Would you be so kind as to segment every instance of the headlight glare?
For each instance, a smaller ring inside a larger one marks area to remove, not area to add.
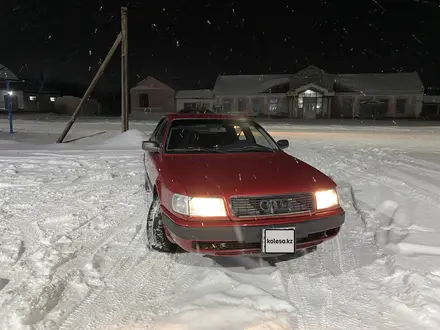
[[[339,204],[339,200],[337,191],[334,189],[330,189],[332,190],[321,191],[315,192],[316,201],[317,205],[317,209],[320,210],[326,209],[340,205]]]
[[[226,217],[227,215],[223,198],[205,197],[191,197],[178,194],[174,194],[172,201],[172,207],[175,212],[181,214],[189,216],[198,217]]]
[[[226,212],[224,202],[222,198],[208,198],[202,197],[204,198],[194,197],[196,198],[191,198],[189,203],[190,207],[190,216],[211,217],[226,217]]]

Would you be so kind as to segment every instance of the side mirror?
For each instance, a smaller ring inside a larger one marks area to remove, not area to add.
[[[142,148],[143,150],[148,152],[157,153],[160,151],[160,147],[159,144],[153,141],[143,141],[142,144]]]
[[[289,147],[289,141],[284,139],[283,140],[279,140],[278,139],[277,144],[281,149],[285,149]]]

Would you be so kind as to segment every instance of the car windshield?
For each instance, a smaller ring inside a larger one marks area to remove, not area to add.
[[[276,152],[280,150],[276,143],[262,127],[253,121],[249,120],[225,119],[180,119],[172,122],[168,135],[166,145],[166,153],[223,153],[246,152]]]

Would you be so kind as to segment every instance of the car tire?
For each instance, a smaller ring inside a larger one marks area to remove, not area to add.
[[[158,196],[154,196],[153,201],[150,206],[147,220],[146,231],[148,243],[147,243],[149,248],[160,252],[176,252],[176,245],[170,242],[166,236],[162,220],[162,212],[160,206],[160,200]]]

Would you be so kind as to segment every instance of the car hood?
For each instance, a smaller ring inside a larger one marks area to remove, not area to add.
[[[236,195],[257,195],[286,194],[296,192],[312,192],[319,189],[331,189],[336,185],[332,180],[315,168],[283,152],[274,153],[219,154],[181,155],[166,155],[164,160],[163,175],[168,177],[167,180],[174,180],[184,189],[186,194],[190,196],[223,196],[228,197]]]

